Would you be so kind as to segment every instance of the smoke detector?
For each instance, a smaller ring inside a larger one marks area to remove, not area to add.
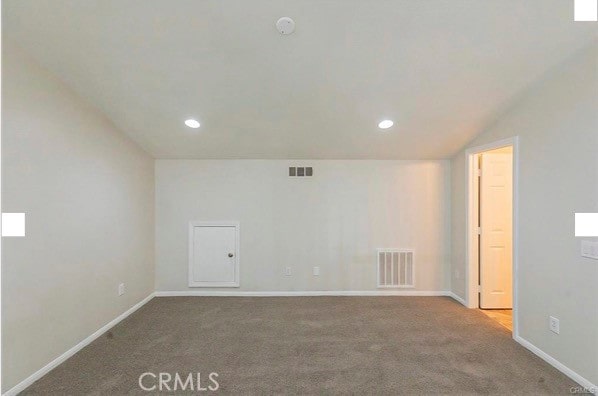
[[[277,30],[283,35],[288,35],[294,32],[295,28],[295,24],[294,20],[289,17],[281,17],[276,23]]]

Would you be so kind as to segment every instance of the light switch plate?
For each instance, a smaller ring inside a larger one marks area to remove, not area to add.
[[[581,240],[581,256],[587,258],[594,259],[598,260],[598,241],[585,240]]]
[[[313,275],[315,276],[319,276],[320,274],[320,268],[318,267],[313,267]]]

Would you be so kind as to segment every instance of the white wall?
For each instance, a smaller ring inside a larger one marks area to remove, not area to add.
[[[516,135],[520,135],[519,236],[519,335],[593,383],[598,385],[598,261],[580,257],[580,238],[574,238],[574,212],[598,212],[598,47],[594,46],[549,75],[471,144],[471,147]],[[465,299],[465,153],[461,152],[452,160],[452,290]],[[553,334],[548,329],[549,314],[560,319],[560,335]]]
[[[32,62],[10,43],[3,42],[2,62],[2,212],[26,212],[26,238],[2,238],[2,355],[3,393],[97,330],[152,292],[154,287],[153,238],[154,221],[153,180],[153,160],[123,135],[102,115],[70,91],[66,86]],[[119,282],[126,282],[127,293],[118,298],[117,289]]]
[[[248,160],[156,160],[156,287],[158,291],[176,291],[199,290],[188,286],[188,221],[193,220],[203,221],[234,220],[241,222],[241,286],[240,291],[339,291],[376,290],[375,249],[383,247],[415,248],[416,252],[416,291],[441,291],[450,288],[444,272],[449,266],[449,165],[447,161],[360,161],[325,160],[315,161]],[[288,166],[303,165],[314,166],[314,178],[288,178]],[[312,266],[320,266],[320,277],[312,276]],[[285,266],[292,266],[292,277],[284,276]]]

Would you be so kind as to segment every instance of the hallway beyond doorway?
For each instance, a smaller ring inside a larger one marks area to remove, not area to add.
[[[480,309],[480,311],[506,328],[512,332],[513,330],[512,309]]]

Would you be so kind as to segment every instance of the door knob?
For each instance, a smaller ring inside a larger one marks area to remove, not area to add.
[[[235,255],[232,253],[228,253],[228,257],[231,258]]]

